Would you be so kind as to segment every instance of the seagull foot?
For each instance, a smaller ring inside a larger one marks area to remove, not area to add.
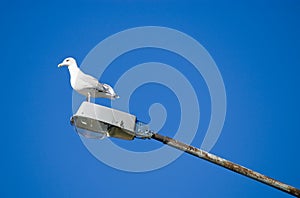
[[[91,96],[89,92],[86,98],[86,101],[89,102],[90,102],[90,98]]]

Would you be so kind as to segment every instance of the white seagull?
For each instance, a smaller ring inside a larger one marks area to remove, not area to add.
[[[114,91],[111,86],[101,83],[95,78],[82,72],[78,67],[75,59],[71,57],[67,57],[62,63],[58,64],[58,67],[67,66],[69,70],[70,76],[70,81],[72,88],[82,95],[86,96],[86,100],[90,102],[90,97],[97,98],[101,97],[104,98],[115,99],[120,97],[114,92]]]

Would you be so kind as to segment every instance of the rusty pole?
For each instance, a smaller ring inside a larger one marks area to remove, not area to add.
[[[206,160],[210,162],[218,165],[245,176],[253,179],[263,183],[280,190],[296,197],[300,197],[300,189],[299,189],[276,180],[254,171],[217,156],[200,149],[183,143],[173,139],[169,137],[160,135],[161,134],[154,133],[151,138],[161,142],[177,149],[178,149],[195,156]]]

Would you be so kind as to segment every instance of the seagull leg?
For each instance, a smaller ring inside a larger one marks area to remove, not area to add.
[[[90,98],[91,96],[89,92],[86,99],[87,102],[90,102]]]

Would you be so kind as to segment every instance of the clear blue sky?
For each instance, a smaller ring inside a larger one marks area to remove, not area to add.
[[[216,62],[223,77],[227,94],[227,116],[221,136],[211,152],[230,160],[300,188],[300,160],[299,156],[300,122],[299,88],[300,56],[300,2],[295,0],[285,1],[263,1],[233,2],[204,1],[187,3],[170,1],[51,1],[47,2],[23,1],[2,1],[0,9],[1,39],[1,98],[2,108],[1,119],[2,123],[0,177],[0,197],[7,197],[242,197],[289,197],[289,195],[204,161],[185,154],[169,165],[158,170],[144,173],[132,173],[116,170],[100,162],[89,153],[69,123],[69,119],[72,114],[72,90],[69,83],[69,75],[66,68],[57,69],[57,64],[68,56],[74,56],[80,63],[91,49],[100,41],[113,34],[132,27],[150,25],[170,27],[186,33],[200,42],[209,52]],[[143,150],[140,139],[127,144],[136,144],[134,150]],[[192,144],[198,144],[203,139],[203,134],[199,133]],[[136,56],[139,62],[150,61],[143,56]],[[136,113],[142,116],[144,111],[135,109]],[[160,145],[153,140],[146,144]],[[170,123],[166,130],[173,129]],[[160,131],[165,134],[169,132]]]

